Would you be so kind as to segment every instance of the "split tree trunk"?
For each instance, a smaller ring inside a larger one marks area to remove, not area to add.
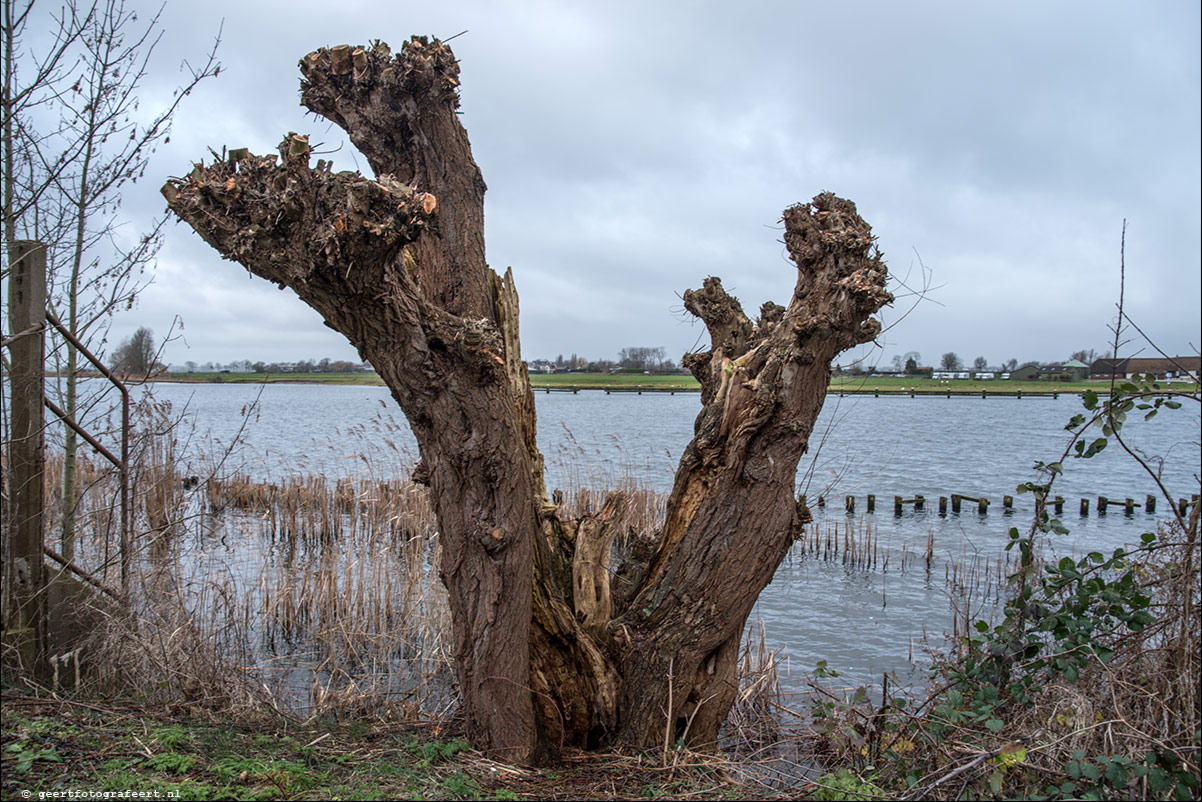
[[[289,133],[276,156],[257,157],[242,148],[163,187],[170,207],[216,249],[263,278],[291,288],[376,367],[411,424],[423,457],[415,476],[429,485],[443,540],[441,576],[448,590],[459,684],[470,732],[489,753],[517,762],[546,761],[562,746],[652,745],[683,736],[691,745],[713,744],[737,693],[736,660],[746,619],[808,515],[794,495],[797,466],[824,398],[832,358],[880,332],[871,315],[889,300],[886,269],[854,204],[826,193],[784,212],[785,242],[799,272],[788,308],[769,303],[752,322],[715,277],[685,295],[685,304],[711,331],[712,348],[684,358],[704,390],[694,438],[683,454],[661,531],[634,534],[636,546],[616,556],[612,539],[625,528],[627,500],[615,493],[597,513],[569,521],[546,496],[530,386],[518,342],[518,298],[511,273],[499,277],[484,261],[482,178],[457,115],[458,63],[439,40],[414,37],[394,56],[386,45],[321,49],[301,59],[303,105],[343,127],[377,173],[375,181],[349,172],[333,174],[321,159],[312,169],[307,138]]]

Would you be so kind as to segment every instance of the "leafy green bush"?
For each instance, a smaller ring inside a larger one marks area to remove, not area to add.
[[[1127,416],[1141,411],[1146,420],[1200,395],[1161,388],[1152,375],[1115,385],[1107,399],[1090,390],[1083,395],[1083,412],[1069,421],[1070,441],[1059,461],[1035,464],[1041,480],[1022,484],[1018,492],[1034,494],[1037,512],[1027,533],[1011,528],[1006,550],[1018,550],[1019,560],[1000,622],[980,621],[936,667],[931,691],[915,704],[899,697],[872,706],[863,688],[848,703],[826,698],[814,704],[812,716],[832,763],[846,766],[828,778],[822,793],[835,793],[858,777],[849,767],[872,770],[872,785],[902,793],[904,798],[963,798],[967,796],[1043,799],[1191,799],[1197,797],[1202,726],[1199,716],[1200,643],[1202,639],[1197,501],[1188,517],[1161,484],[1173,517],[1132,546],[1044,564],[1040,557],[1047,541],[1069,531],[1048,513],[1051,491],[1067,460],[1093,458],[1114,442],[1159,479],[1143,456],[1122,439]]]

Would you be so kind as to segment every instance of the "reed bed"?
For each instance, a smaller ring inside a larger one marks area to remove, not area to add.
[[[246,686],[241,698],[265,698],[277,707],[306,715],[373,715],[393,719],[437,715],[455,705],[455,692],[445,592],[435,575],[439,552],[437,525],[425,489],[401,479],[381,479],[378,471],[355,477],[299,476],[264,482],[241,472],[184,476],[168,415],[151,409],[140,432],[140,466],[135,475],[137,623],[145,632],[121,628],[122,638],[147,639],[150,632],[174,632],[188,620],[191,648],[204,646],[214,662]],[[794,559],[834,560],[849,570],[872,572],[923,571],[929,581],[939,569],[933,534],[922,549],[890,549],[869,516],[807,526],[791,553]],[[91,491],[82,498],[77,563],[108,587],[119,588],[118,560],[111,535],[116,513],[112,471],[85,458],[80,471]],[[747,638],[742,664],[742,691],[733,719],[748,727],[747,741],[762,742],[779,714],[779,653],[767,650],[763,626]],[[971,605],[1001,592],[1006,562],[964,550],[941,568],[956,613],[956,633],[980,611]],[[662,523],[666,496],[638,487],[628,479],[617,481],[630,500],[617,549],[626,549]],[[596,509],[605,496],[582,479],[557,498],[573,517]],[[191,699],[196,687],[217,688],[211,677],[202,682],[166,682]],[[196,659],[159,657],[162,665],[200,665]],[[49,482],[58,482],[59,464],[54,460]],[[171,648],[185,649],[185,642],[176,635]],[[226,699],[239,695],[227,689],[216,697]]]

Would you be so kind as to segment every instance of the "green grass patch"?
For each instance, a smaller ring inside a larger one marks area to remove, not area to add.
[[[694,377],[688,374],[598,373],[558,373],[554,374],[530,374],[531,386],[536,390],[543,389],[565,389],[576,388],[584,390],[628,390],[633,391],[640,387],[650,390],[665,391],[698,391],[700,386]]]
[[[1015,395],[1020,391],[1024,394],[1079,394],[1087,390],[1103,393],[1108,391],[1109,379],[1074,382],[989,380],[941,380],[916,377],[833,376],[829,386],[829,391],[868,394],[876,392],[883,394],[950,395]],[[580,373],[530,374],[531,385],[535,391],[698,392],[701,386],[691,374],[645,374],[637,372],[607,373]],[[172,373],[157,377],[157,381],[185,383],[298,384],[383,386],[383,382],[377,373],[194,373],[190,374]],[[1176,385],[1188,391],[1196,386],[1176,380]]]
[[[271,373],[195,372],[193,373],[167,373],[156,377],[154,381],[181,383],[256,384],[307,384],[383,386],[384,382],[377,373]]]
[[[595,798],[596,788],[614,789],[608,798],[634,798],[642,788],[656,791],[655,796],[706,799],[748,798],[752,791],[729,781],[716,781],[708,775],[669,781],[650,763],[645,771],[633,770],[629,760],[591,759],[587,768],[542,772],[526,769],[508,770],[475,751],[459,732],[443,733],[429,726],[406,727],[361,721],[335,725],[305,724],[264,716],[181,718],[127,706],[107,711],[98,703],[77,705],[59,700],[17,699],[4,695],[1,755],[4,799],[24,799],[69,788],[106,792],[159,792],[159,797],[185,800],[448,799],[496,799]]]

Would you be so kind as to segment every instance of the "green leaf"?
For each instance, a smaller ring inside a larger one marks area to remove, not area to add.
[[[995,734],[1001,731],[1005,726],[1003,720],[992,718],[985,722],[985,727]]]
[[[1167,790],[1172,787],[1173,783],[1172,776],[1163,769],[1158,766],[1153,766],[1149,771],[1147,775],[1147,779],[1150,790],[1158,792],[1162,792]]]
[[[1108,783],[1115,787],[1120,789],[1126,786],[1130,777],[1129,769],[1120,761],[1116,759],[1107,764],[1105,775]]]
[[[989,776],[989,785],[991,790],[994,795],[1000,795],[1002,790],[1004,777],[1003,771],[996,770]]]
[[[1086,390],[1082,396],[1084,408],[1091,410],[1096,409],[1099,398],[1097,393],[1092,390]]]

